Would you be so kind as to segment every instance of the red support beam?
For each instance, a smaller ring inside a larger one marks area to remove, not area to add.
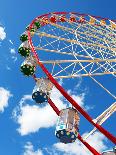
[[[80,135],[79,133],[77,138],[90,150],[94,155],[102,155],[98,152],[85,141],[84,141]]]
[[[53,109],[56,113],[59,117],[60,110],[59,112],[59,110],[55,105],[49,97],[48,102]]]

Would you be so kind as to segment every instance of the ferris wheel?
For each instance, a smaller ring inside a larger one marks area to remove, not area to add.
[[[25,32],[21,35],[20,39],[22,43],[19,48],[19,52],[25,59],[21,66],[21,71],[24,75],[33,77],[36,83],[35,87],[33,90],[32,96],[33,100],[37,103],[41,103],[48,102],[53,109],[59,117],[55,133],[57,138],[59,138],[61,142],[66,143],[70,143],[74,142],[78,138],[94,155],[101,154],[86,142],[86,139],[98,129],[104,135],[116,145],[116,138],[109,132],[100,125],[107,120],[116,110],[116,98],[115,94],[106,88],[101,82],[96,79],[96,77],[101,76],[105,76],[109,75],[116,79],[116,21],[105,18],[98,17],[84,14],[63,12],[55,12],[53,13],[49,13],[38,17],[33,20],[31,24],[27,26]],[[72,80],[79,77],[88,77],[92,79],[96,83],[114,99],[114,103],[99,116],[95,119],[92,119],[88,114],[64,89],[57,81],[57,79],[61,79],[72,78]],[[59,110],[50,98],[51,91],[55,86],[61,93],[71,104],[74,108],[68,108]],[[95,127],[87,136],[82,138],[79,133],[79,129],[80,113]],[[39,75],[40,67],[45,74]]]

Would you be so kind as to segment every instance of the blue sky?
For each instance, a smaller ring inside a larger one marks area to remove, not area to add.
[[[20,66],[23,60],[18,53],[18,48],[21,43],[19,39],[21,33],[24,32],[26,26],[36,17],[45,13],[58,11],[77,12],[89,14],[98,16],[105,17],[112,19],[116,19],[116,11],[115,13],[116,1],[114,0],[104,0],[93,0],[73,0],[68,1],[64,0],[60,1],[56,0],[52,1],[43,0],[37,1],[21,1],[10,0],[10,1],[5,0],[1,0],[0,3],[0,60],[0,117],[0,155],[28,155],[67,154],[78,154],[76,149],[80,149],[80,155],[84,154],[84,149],[78,141],[74,144],[65,146],[60,144],[54,134],[55,130],[55,124],[57,117],[54,112],[52,113],[52,111],[48,105],[45,105],[45,107],[38,107],[31,99],[31,93],[35,84],[32,78],[27,78],[22,75],[20,71]],[[95,118],[111,105],[115,100],[105,92],[95,83],[91,79],[87,78],[71,79],[64,80],[61,83],[64,88],[69,91],[72,96],[83,106],[87,108],[87,105],[89,108],[88,113],[94,118]],[[96,149],[102,151],[106,149],[112,148],[114,145],[103,136],[96,132],[95,136],[90,138],[90,143],[94,142],[96,144],[99,140],[99,146],[95,145]],[[114,77],[110,76],[106,76],[98,78],[114,95],[116,91],[116,81]],[[116,136],[115,132],[116,130],[116,126],[114,123],[114,119],[116,119],[116,115],[114,113],[103,125],[106,129]],[[80,124],[80,135],[90,131],[92,127],[82,116]],[[57,102],[56,104],[61,108],[65,107],[65,101],[61,94],[54,90],[53,95],[56,94]],[[43,121],[41,121],[40,114],[43,116]],[[78,84],[78,88],[74,86]],[[49,112],[52,114],[49,116]],[[44,114],[41,112],[44,111]]]

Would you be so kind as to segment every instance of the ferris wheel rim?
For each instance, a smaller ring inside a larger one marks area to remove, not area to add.
[[[100,153],[97,152],[95,149],[93,148],[87,142],[82,139],[82,137],[80,135],[78,135],[78,138],[91,152],[94,153],[95,155],[100,155]],[[37,55],[38,65],[40,63],[40,67],[42,63],[40,61],[38,56],[34,48],[33,44],[31,39],[30,32],[28,31],[29,43],[34,55],[35,55],[35,58]],[[116,141],[114,137],[112,137],[112,142],[114,142],[115,144]],[[109,137],[110,141],[111,140],[109,136],[106,136]],[[94,125],[95,123],[93,123]],[[31,24],[30,27],[31,27]],[[102,132],[102,133],[104,133]],[[49,74],[49,73],[48,74]],[[51,75],[52,76],[52,75]],[[49,77],[49,76],[48,76]],[[92,121],[91,121],[92,122]],[[100,127],[100,126],[99,126]],[[100,129],[100,128],[99,128]],[[105,130],[104,130],[105,131]],[[106,134],[105,135],[106,135]]]
[[[109,18],[98,16],[93,15],[89,14],[82,13],[74,12],[51,12],[41,15],[37,16],[33,21],[32,19],[32,24],[39,18],[41,18],[47,16],[51,14],[57,14],[55,15],[60,14],[62,15],[63,14],[69,14],[70,13],[83,16],[88,16],[88,15],[92,17],[94,17],[98,19],[110,20],[109,19]],[[116,20],[112,19],[110,19],[111,21],[116,22]]]
[[[76,103],[65,91],[63,88],[62,90],[62,88],[56,81],[44,66],[40,61],[40,60],[33,45],[30,34],[30,31],[29,30],[27,31],[28,33],[29,40],[28,40],[31,47],[31,49],[34,55],[37,60],[38,63],[46,74],[53,84],[56,84],[56,87],[61,91],[62,95],[66,97],[69,101],[71,104],[71,101],[67,98],[69,97],[72,101],[73,102],[74,101]],[[95,126],[104,134],[106,135],[104,136],[108,137],[109,137],[109,138],[112,142],[116,143],[116,138],[111,135],[111,134],[107,132],[105,134],[105,130],[103,129],[103,127],[101,131],[101,127],[94,123],[91,119],[91,118],[88,120]],[[33,24],[36,19],[34,19],[30,25],[29,27],[31,30],[31,28]],[[88,117],[90,117],[89,115],[88,115],[87,113]],[[104,130],[104,132],[102,131]]]

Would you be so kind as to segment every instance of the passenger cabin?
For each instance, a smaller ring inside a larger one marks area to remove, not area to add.
[[[26,42],[23,42],[20,46],[18,50],[19,54],[24,57],[28,57],[30,54],[30,47],[28,41],[24,41]]]
[[[23,42],[27,41],[28,39],[28,35],[26,31],[20,36],[20,40]]]
[[[22,64],[21,67],[21,71],[24,75],[29,76],[33,75],[36,69],[36,61],[33,56],[28,56]]]
[[[61,110],[59,116],[57,124],[55,133],[56,137],[60,139],[60,142],[65,143],[70,143],[74,142],[77,138],[79,130],[79,119],[80,121],[79,115],[76,109],[72,108],[68,108]]]
[[[42,103],[47,102],[50,95],[50,93],[53,87],[53,84],[46,78],[39,78],[41,79],[36,79],[36,84],[33,90],[32,97],[33,100],[37,103]]]

